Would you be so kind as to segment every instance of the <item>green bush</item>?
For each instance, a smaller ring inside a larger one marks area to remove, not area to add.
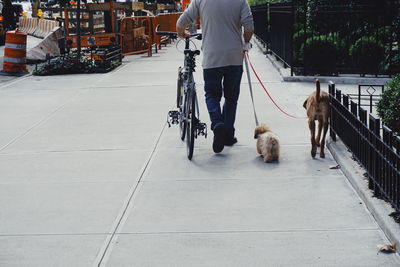
[[[303,45],[307,37],[307,36],[305,33],[304,29],[299,29],[293,36],[293,58],[294,62],[292,63],[296,66],[297,65],[302,65],[303,61]]]
[[[378,41],[372,37],[362,37],[356,41],[355,44],[350,47],[350,54],[352,58],[353,64],[361,70],[361,74],[376,74],[379,72],[380,66],[384,58],[385,50],[383,44]]]
[[[377,110],[378,114],[382,120],[383,123],[395,132],[400,133],[400,74],[398,74],[391,80],[385,84],[386,90],[382,93],[381,98],[377,103]]]
[[[304,64],[306,69],[311,70],[315,74],[330,75],[335,72],[339,49],[332,36],[322,35],[320,36],[310,37],[306,39],[305,47],[302,48],[304,57]]]
[[[92,73],[96,72],[96,66],[94,61],[86,57],[81,56],[80,60],[75,53],[71,53],[71,54],[53,59],[39,67],[38,69],[33,71],[32,75],[43,76],[50,75],[71,74],[88,73]]]

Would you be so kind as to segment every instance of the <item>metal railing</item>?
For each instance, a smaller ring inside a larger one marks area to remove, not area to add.
[[[268,45],[270,42],[270,40],[268,28],[268,5],[266,4],[261,4],[263,5],[259,5],[253,6],[251,7],[254,23],[254,34],[263,45],[266,50],[268,50]]]
[[[393,131],[384,125],[381,127],[380,119],[376,118],[361,107],[356,102],[352,101],[348,95],[342,95],[341,91],[335,88],[335,84],[330,83],[329,88],[331,112],[330,115],[330,134],[332,139],[336,142],[336,134],[340,138],[353,154],[355,158],[365,169],[369,184],[369,188],[373,191],[375,196],[383,198],[387,201],[398,211],[400,211],[400,136],[394,135]]]
[[[400,7],[400,0],[386,0],[353,4],[345,1],[341,4],[337,1],[320,3],[316,1],[291,0],[289,1],[251,6],[254,20],[256,36],[261,39],[267,48],[269,53],[273,54],[295,73],[302,75],[312,75],[317,74],[324,75],[357,74],[362,76],[369,75],[392,75],[400,71],[400,50],[398,45],[400,41],[398,14]],[[373,55],[366,57],[359,56],[362,44],[371,42],[377,46]],[[332,58],[330,65],[324,65],[323,61],[319,60],[319,54],[327,51],[331,51],[326,55]]]
[[[356,99],[357,99],[357,103],[359,107],[369,107],[369,113],[373,113],[373,109],[376,105],[376,102],[380,99],[380,95],[384,92],[384,85],[358,85],[358,94],[346,94],[349,96],[351,100]]]
[[[293,58],[293,46],[292,48],[294,29],[294,11],[292,3],[273,3],[269,4],[269,18],[270,44],[270,52],[276,57],[283,62],[285,67],[289,67],[292,66]]]

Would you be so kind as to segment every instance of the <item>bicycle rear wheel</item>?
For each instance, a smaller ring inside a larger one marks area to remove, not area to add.
[[[193,155],[194,147],[195,131],[196,125],[195,118],[195,114],[196,108],[195,110],[196,100],[196,93],[194,90],[189,93],[187,101],[187,108],[186,133],[187,153],[188,159],[191,160]]]

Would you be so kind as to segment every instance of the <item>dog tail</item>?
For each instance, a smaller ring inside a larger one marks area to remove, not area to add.
[[[257,139],[260,134],[270,131],[270,129],[264,124],[262,124],[258,126],[255,129],[254,138]]]
[[[318,79],[316,81],[316,102],[319,103],[320,99],[320,83]]]

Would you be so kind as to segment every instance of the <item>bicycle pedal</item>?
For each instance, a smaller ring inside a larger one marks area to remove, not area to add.
[[[177,110],[172,110],[168,112],[167,122],[169,126],[169,127],[174,124],[179,124],[179,122],[180,112]]]
[[[204,138],[207,138],[207,127],[206,123],[203,123],[199,122],[198,124],[197,122],[196,129],[196,136],[200,136],[199,135],[206,137]]]

